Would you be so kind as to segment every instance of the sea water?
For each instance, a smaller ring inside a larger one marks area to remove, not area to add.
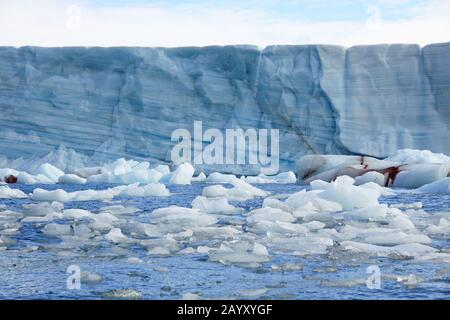
[[[300,257],[282,254],[271,254],[271,260],[256,268],[247,268],[235,265],[226,265],[208,260],[208,255],[202,253],[163,256],[151,255],[141,246],[123,247],[106,242],[98,246],[80,249],[63,255],[46,249],[61,242],[58,238],[44,235],[41,230],[44,223],[23,223],[21,231],[10,237],[16,242],[0,253],[0,299],[100,299],[107,298],[178,299],[189,296],[195,296],[207,299],[231,298],[244,299],[448,299],[450,295],[450,265],[446,263],[421,262],[414,260],[371,256],[367,254],[347,252],[321,254]],[[201,193],[205,183],[195,183],[189,186],[168,186],[171,192],[170,197],[115,198],[113,203],[138,208],[139,212],[133,213],[133,218],[147,223],[152,210],[173,205],[190,207],[192,200]],[[380,203],[410,203],[421,202],[425,211],[432,213],[450,210],[450,195],[439,195],[398,192],[393,196],[380,198]],[[18,185],[12,186],[28,193],[38,187],[51,190],[60,188],[69,191],[90,189],[101,190],[112,186],[107,184],[67,185]],[[82,272],[101,276],[99,281],[82,281],[79,289],[73,289],[67,286],[67,267],[77,265]],[[256,186],[275,194],[289,194],[302,190],[304,186],[267,184]],[[66,202],[64,208],[86,209],[94,212],[111,203],[100,201]],[[20,212],[24,204],[34,203],[29,199],[0,199],[0,206],[4,205],[8,210]],[[367,282],[369,276],[367,267],[376,265],[380,269],[380,289],[371,289]],[[247,211],[261,207],[263,198],[256,198],[248,201],[230,203]],[[450,236],[434,240],[432,246],[449,251],[450,245]],[[282,270],[273,266],[291,266]],[[236,219],[242,218],[242,214],[237,214]],[[139,258],[130,261],[130,257]],[[141,263],[129,263],[134,260]]]

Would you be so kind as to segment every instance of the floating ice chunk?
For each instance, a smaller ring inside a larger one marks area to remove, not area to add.
[[[72,233],[72,229],[70,225],[63,224],[49,223],[42,228],[42,232],[47,235],[54,236],[68,235]]]
[[[267,248],[263,245],[256,242],[255,242],[253,246],[253,248],[252,253],[256,255],[267,256],[269,255]]]
[[[428,184],[424,185],[416,190],[417,191],[427,193],[446,194],[450,194],[450,177],[448,177],[441,180]]]
[[[158,184],[149,184],[144,186],[132,185],[128,186],[124,189],[118,194],[119,196],[138,197],[161,196],[168,196],[170,195],[170,191],[168,190],[164,184]]]
[[[247,223],[252,224],[257,223],[261,221],[266,221],[279,222],[277,221],[286,222],[293,222],[297,219],[290,213],[276,208],[264,207],[266,208],[262,208],[256,209],[250,212],[247,218]]]
[[[341,241],[341,246],[346,250],[348,250],[358,252],[366,252],[376,254],[381,254],[386,255],[390,253],[392,251],[390,247],[381,246],[370,244],[360,242],[350,241],[343,241],[342,243]]]
[[[224,251],[211,251],[209,254],[209,259],[214,262],[219,262],[223,264],[236,264],[249,267],[258,267],[262,263],[266,262],[270,260],[268,256],[264,255],[258,255],[244,251],[239,251],[235,252],[235,251],[230,252]]]
[[[56,182],[58,182],[52,180],[46,176],[42,174],[38,174],[33,177],[35,178],[37,183],[46,184],[52,184]]]
[[[361,208],[378,205],[378,199],[380,195],[380,192],[376,190],[365,188],[353,185],[354,181],[351,177],[345,176],[339,176],[334,182],[328,183],[328,185],[321,183],[320,188],[327,188],[317,195],[323,199],[336,202],[341,204],[344,210],[351,210],[357,208]],[[318,187],[317,184],[312,185],[314,189]]]
[[[161,179],[163,175],[158,171],[153,169],[147,170],[142,169],[138,170],[133,168],[133,170],[127,173],[120,175],[114,177],[114,182],[119,183],[129,184],[136,183],[146,184],[153,183],[157,183]]]
[[[42,181],[38,181],[38,179],[34,176],[33,176],[26,172],[20,172],[17,176],[17,181],[18,183],[27,184],[35,184],[40,182]]]
[[[191,180],[194,174],[195,170],[191,164],[189,163],[181,163],[177,168],[172,174],[170,179],[170,183],[173,184],[183,185],[187,185],[191,184]]]
[[[428,150],[426,150],[402,149],[404,150],[399,150],[393,155],[388,157],[386,160],[410,164],[450,164],[450,157],[444,154],[440,153],[433,153]]]
[[[410,256],[415,257],[424,254],[437,252],[438,250],[429,246],[417,243],[402,244],[393,246],[382,246],[364,243],[351,241],[342,241],[341,246],[347,250],[358,252],[366,252],[378,255],[383,255],[396,254],[404,256]]]
[[[120,158],[115,161],[105,166],[104,167],[105,171],[111,173],[115,175],[119,175],[124,174],[130,171],[131,171],[132,168],[138,164],[136,161],[130,160],[128,161],[123,158]]]
[[[114,228],[110,230],[109,233],[104,236],[105,238],[106,239],[112,242],[117,243],[128,243],[132,242],[132,239],[129,238],[123,234],[120,228]]]
[[[36,188],[35,190],[34,188],[31,198],[35,201],[53,201],[64,202],[69,201],[70,198],[66,191],[65,191],[61,189],[57,189],[52,191],[48,191],[40,188]]]
[[[92,183],[113,183],[128,184],[137,183],[144,184],[157,183],[163,177],[163,173],[155,169],[149,169],[149,162],[138,162],[121,158],[112,163],[102,167],[85,168],[77,170],[76,173],[84,177],[87,177],[87,182]]]
[[[200,210],[175,206],[169,206],[171,207],[157,209],[153,211],[150,217],[152,223],[162,223],[169,224],[170,227],[176,230],[181,229],[188,227],[195,227],[208,226],[216,223],[217,219],[213,216],[202,212]]]
[[[141,299],[142,295],[141,293],[133,289],[117,289],[102,294],[103,297],[111,299],[125,299],[130,300],[137,299]]]
[[[87,177],[87,183],[115,183],[115,176],[112,175],[107,173],[100,173],[102,174],[91,175]]]
[[[133,214],[139,211],[139,209],[135,207],[128,207],[130,206],[125,207],[121,205],[114,205],[110,206],[102,207],[99,214],[103,214],[107,213],[111,214],[115,216],[122,215],[128,215]]]
[[[417,278],[414,274],[411,274],[407,276],[401,276],[397,277],[397,282],[399,282],[407,286],[414,286],[418,284],[419,282]]]
[[[93,222],[90,223],[89,226],[92,230],[102,232],[106,232],[110,231],[113,227],[112,223],[110,222],[105,221],[101,219],[95,219],[98,217],[95,217]]]
[[[90,190],[84,190],[73,192],[68,194],[68,199],[65,201],[93,201],[97,200],[99,201],[106,200],[110,200],[114,197],[116,193],[111,189],[101,190],[92,190],[88,189]]]
[[[223,183],[223,184],[227,183],[231,183],[232,181],[237,179],[235,175],[229,174],[223,174],[218,172],[214,172],[209,175],[206,180],[207,183]]]
[[[359,186],[369,182],[377,183],[376,184],[383,187],[385,185],[385,181],[386,179],[384,175],[378,172],[374,171],[370,171],[360,176],[355,177],[355,185]]]
[[[202,182],[206,181],[207,177],[206,176],[202,171],[197,177],[193,177],[192,180],[194,182]]]
[[[17,198],[28,198],[28,197],[25,193],[18,189],[13,189],[8,186],[0,186],[0,199]]]
[[[81,239],[85,239],[92,238],[95,234],[91,232],[93,231],[86,225],[84,224],[79,224],[77,225],[73,225],[74,236],[79,238]]]
[[[285,252],[300,256],[315,254],[322,254],[326,253],[328,247],[333,246],[333,239],[326,237],[311,235],[306,235],[308,236],[303,236],[287,238],[281,237],[269,237],[269,241],[268,243],[272,249],[281,252]]]
[[[261,296],[265,294],[270,290],[266,288],[260,288],[262,289],[244,290],[239,290],[238,293],[241,297],[256,297]]]
[[[301,225],[307,228],[308,230],[312,231],[316,231],[322,229],[326,226],[325,224],[319,221],[309,221],[311,222],[304,223]]]
[[[358,186],[362,188],[370,189],[374,190],[380,193],[380,195],[384,196],[388,196],[395,195],[395,193],[391,191],[391,189],[383,187],[373,182],[368,182]]]
[[[423,206],[421,202],[415,202],[413,203],[399,203],[391,204],[390,207],[395,208],[413,209],[421,209]]]
[[[435,225],[431,225],[426,228],[426,232],[429,234],[435,235],[440,234],[445,235],[450,234],[450,221],[449,219],[441,218],[437,224]]]
[[[169,255],[171,253],[169,249],[161,246],[157,246],[149,250],[148,251],[147,253],[151,255]]]
[[[161,173],[163,176],[170,173],[170,169],[168,165],[159,165],[153,169]]]
[[[400,216],[396,216],[390,220],[388,226],[391,228],[405,230],[413,230],[416,228],[415,227],[411,220],[407,217]]]
[[[290,211],[290,208],[282,201],[276,198],[272,198],[268,197],[269,198],[265,198],[263,201],[262,207],[266,207],[277,208],[286,211]]]
[[[325,190],[329,188],[330,184],[331,183],[321,180],[315,180],[311,182],[310,185],[313,191],[314,190]]]
[[[88,284],[97,284],[103,281],[103,277],[99,274],[91,272],[83,271],[81,274],[81,283]]]
[[[197,253],[203,254],[207,253],[206,254],[212,250],[213,250],[215,249],[207,246],[198,246],[196,250]]]
[[[127,263],[134,264],[140,264],[144,262],[139,258],[137,257],[130,257],[128,258],[127,259]]]
[[[242,179],[249,183],[260,184],[272,183],[283,184],[289,184],[296,183],[297,179],[294,172],[290,171],[286,172],[282,172],[278,174],[273,176],[269,176],[262,174],[261,174],[257,176],[248,176]]]
[[[402,244],[391,247],[393,251],[401,255],[410,256],[417,256],[429,253],[433,253],[438,252],[438,250],[432,247],[428,246],[418,243],[411,243],[407,244]]]
[[[90,190],[92,189],[78,191],[67,193],[63,189],[58,189],[53,191],[49,191],[37,188],[33,192],[32,199],[38,201],[58,201],[62,202],[71,201],[95,201],[110,200],[119,195],[134,196],[166,196],[171,194],[169,192],[164,185],[156,184],[152,184],[145,186],[139,187],[137,183],[137,184],[120,186],[103,190]]]
[[[326,211],[321,211],[323,212],[313,212],[305,214],[302,218],[303,218],[303,221],[308,222],[312,221],[321,222],[325,222],[325,223],[333,221],[333,216],[330,212]],[[295,213],[294,214],[296,217]]]
[[[251,226],[251,231],[257,234],[262,234],[266,235],[268,233],[273,234],[277,233],[281,236],[286,236],[290,235],[292,236],[301,235],[305,235],[309,233],[310,229],[305,226],[301,224],[277,221],[278,222],[268,221],[259,221]]]
[[[221,185],[215,185],[211,186],[208,186],[204,188],[203,187],[202,195],[206,197],[222,197],[227,195],[228,191],[228,189],[227,189]]]
[[[366,279],[357,278],[355,279],[351,279],[333,280],[327,279],[321,280],[320,285],[323,286],[327,287],[346,288],[350,288],[358,286],[366,285]]]
[[[280,271],[287,272],[294,271],[303,270],[304,266],[303,264],[295,263],[285,263],[287,264],[277,265],[275,264],[271,265],[271,269],[274,271]]]
[[[396,231],[396,232],[382,234],[369,236],[365,238],[364,237],[364,241],[371,244],[382,245],[395,245],[413,243],[427,244],[431,244],[431,240],[428,236],[420,234],[408,234],[401,232]]]
[[[213,199],[202,196],[197,196],[192,202],[192,207],[200,210],[207,213],[232,213],[240,211],[233,206],[229,204],[226,198]]]
[[[289,208],[296,209],[293,215],[300,216],[305,215],[300,212],[306,213],[314,211],[322,211],[337,212],[343,209],[341,204],[334,201],[330,201],[320,198],[318,194],[321,194],[322,190],[315,190],[307,192],[304,190],[291,194],[287,199],[285,203]]]
[[[81,209],[67,209],[63,210],[63,218],[70,219],[78,220],[85,219],[92,219],[93,215],[90,211]]]
[[[193,234],[194,235],[196,239],[203,239],[207,240],[216,239],[233,239],[242,232],[239,231],[239,230],[233,227],[229,226],[222,226],[220,227],[210,226],[208,227],[198,227],[194,229]]]
[[[44,163],[37,168],[36,173],[37,175],[41,174],[45,176],[51,180],[53,182],[58,182],[59,177],[65,174],[64,173],[64,172],[52,165],[48,163]]]
[[[185,248],[179,251],[178,254],[194,254],[198,252],[193,248],[191,247],[186,247],[188,248]]]
[[[220,185],[209,186],[204,188],[202,194],[206,197],[226,197],[231,200],[237,200],[239,201],[252,199],[254,197],[266,197],[269,193],[265,191],[255,187],[244,181],[236,178],[234,178],[229,181],[233,186],[233,188],[227,189]]]
[[[3,180],[3,178],[11,175],[17,177],[20,172],[14,169],[8,168],[1,168],[0,171],[0,180]]]
[[[270,193],[255,187],[244,181],[239,179],[235,179],[231,181],[233,188],[227,190],[227,197],[228,197],[235,200],[246,200],[251,199],[254,197],[265,197],[269,195],[269,194]]]
[[[104,172],[102,167],[83,167],[75,170],[74,169],[74,174],[84,178],[88,178],[90,176],[98,175]]]
[[[21,222],[49,222],[55,220],[53,219],[58,219],[62,218],[62,210],[64,207],[62,203],[56,202],[48,203],[50,202],[42,202],[38,203],[28,204],[23,206],[23,213],[27,216]]]
[[[376,220],[385,219],[387,215],[388,211],[388,205],[384,204],[380,204],[382,205],[377,205],[368,207],[345,212],[345,216],[346,216],[359,219]]]
[[[186,292],[182,294],[182,298],[180,299],[185,300],[201,300],[203,299],[201,295],[194,293],[188,292]]]
[[[62,203],[58,202],[54,202],[48,203],[49,202],[45,202],[41,203],[36,203],[23,205],[23,212],[25,215],[32,216],[44,216],[49,214],[50,213],[61,213],[64,206]]]
[[[78,176],[74,174],[65,174],[61,176],[60,176],[58,180],[58,183],[65,184],[84,184],[86,183],[86,179]]]
[[[418,164],[408,166],[405,170],[398,173],[393,183],[393,187],[402,188],[418,188],[424,185],[443,179],[447,177],[448,171],[446,165],[432,164]]]
[[[398,167],[401,163],[392,161],[380,160],[365,156],[330,155],[306,155],[298,160],[296,166],[299,180],[305,183],[320,179],[329,182],[334,181],[337,177],[346,175],[348,176],[355,177],[360,176],[370,171],[383,171],[389,168]]]
[[[450,170],[450,157],[442,154],[434,154],[429,151],[409,150],[401,150],[395,155],[384,160],[380,160],[369,157],[354,156],[324,155],[308,155],[301,158],[297,163],[297,172],[299,176],[299,180],[307,183],[319,179],[327,181],[333,181],[337,177],[345,175],[357,178],[357,185],[369,182],[373,182],[383,186],[388,174],[391,183],[394,179],[394,187],[411,188],[415,188],[427,183],[430,183],[446,176]],[[400,173],[396,174],[399,169]]]

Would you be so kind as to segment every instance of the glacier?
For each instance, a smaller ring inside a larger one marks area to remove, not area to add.
[[[450,42],[422,47],[412,44],[392,44],[346,47],[331,45],[285,45],[269,46],[263,49],[247,45],[173,48],[114,47],[68,47],[54,48],[32,47],[0,47],[0,154],[7,159],[41,157],[63,150],[69,157],[85,164],[97,164],[123,157],[160,163],[170,162],[170,152],[175,143],[170,140],[174,129],[185,128],[191,131],[195,120],[202,120],[204,128],[274,128],[280,131],[280,166],[282,170],[293,170],[297,159],[306,154],[364,155],[383,158],[401,149],[428,149],[434,152],[450,154]],[[224,167],[220,170],[236,173],[251,173],[248,167]]]

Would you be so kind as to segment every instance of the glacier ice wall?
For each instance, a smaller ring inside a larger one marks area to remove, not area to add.
[[[429,149],[435,152],[450,153],[450,43],[430,45],[422,48],[417,45],[385,45],[345,47],[326,45],[270,46],[262,50],[252,46],[161,48],[119,48],[79,47],[49,48],[33,47],[0,47],[0,153],[10,158],[42,156],[62,145],[98,161],[125,156],[129,158],[168,161],[173,142],[169,139],[172,131],[178,128],[192,129],[194,120],[202,120],[205,128],[278,128],[280,132],[280,158],[284,167],[292,167],[298,157],[307,153],[361,154],[382,157],[404,148]]]

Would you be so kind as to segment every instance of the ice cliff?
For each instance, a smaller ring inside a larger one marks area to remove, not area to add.
[[[192,129],[194,120],[202,120],[205,128],[276,128],[280,130],[280,155],[282,167],[293,168],[296,159],[307,153],[359,154],[382,157],[404,148],[425,149],[450,154],[450,43],[425,46],[396,44],[392,45],[358,46],[348,48],[327,45],[271,46],[261,49],[251,46],[164,48],[118,48],[78,47],[52,48],[30,47],[0,47],[0,154],[10,158],[43,156],[61,146],[75,150],[93,162],[122,157],[151,160],[168,161],[173,143],[170,139],[172,131],[178,128]]]

